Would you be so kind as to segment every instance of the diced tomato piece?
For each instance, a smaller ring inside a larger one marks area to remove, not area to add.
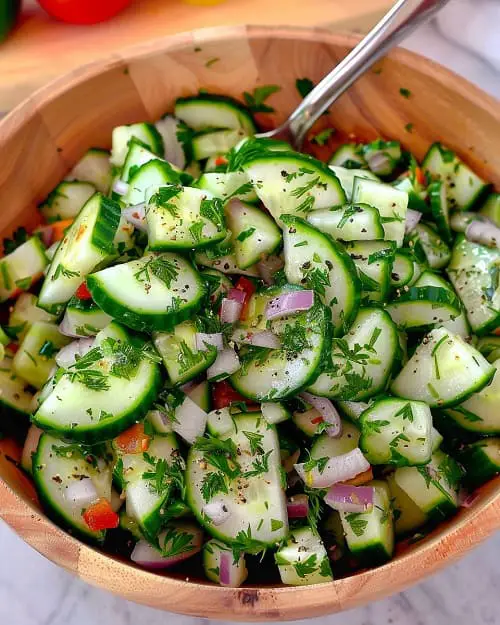
[[[7,345],[6,349],[10,351],[15,354],[19,349],[19,345],[16,343],[12,342]]]
[[[63,239],[68,228],[70,227],[74,220],[72,219],[63,220],[56,222],[52,223],[51,226],[53,230],[52,242],[59,241]]]
[[[498,328],[497,328],[493,331],[493,335],[494,334],[498,336],[500,336],[500,327]]]
[[[226,158],[222,156],[218,156],[215,160],[215,165],[217,166],[226,165],[228,162]]]
[[[85,522],[92,531],[98,531],[116,528],[119,523],[119,518],[118,513],[114,512],[109,501],[105,498],[100,498],[99,500],[89,506],[82,515]]]
[[[416,167],[415,172],[415,177],[418,183],[423,186],[426,186],[427,181],[424,173],[420,167]]]
[[[237,282],[235,288],[244,292],[245,294],[245,298],[242,309],[239,318],[243,320],[247,318],[248,308],[251,296],[256,292],[256,288],[253,282],[242,275]]]
[[[319,416],[312,419],[311,420],[311,424],[315,424],[315,425],[323,422],[324,421],[323,417]]]
[[[81,300],[91,300],[92,298],[90,291],[89,291],[85,282],[83,282],[78,288],[76,292],[76,297]]]
[[[121,433],[115,440],[116,445],[123,453],[132,454],[138,454],[147,451],[151,437],[144,432],[144,423],[136,423],[128,429]]]
[[[234,402],[242,402],[246,404],[249,409],[253,410],[259,408],[258,404],[242,396],[231,386],[227,380],[223,380],[212,385],[212,394],[213,404],[215,409],[221,409],[229,406]]]

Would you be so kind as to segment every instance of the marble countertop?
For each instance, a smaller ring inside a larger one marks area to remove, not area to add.
[[[26,545],[0,520],[0,623],[7,625],[88,625],[94,623],[105,625],[130,625],[135,623],[184,625],[200,623],[199,619],[168,614],[134,604],[89,586],[58,568]],[[498,593],[500,589],[500,570],[497,564],[500,547],[500,535],[496,535],[460,562],[404,592],[367,606],[336,615],[316,619],[306,622],[318,625],[435,625],[500,625],[500,613],[498,609]],[[467,78],[500,99],[500,74],[495,67],[478,54],[451,42],[454,37],[446,38],[434,23],[421,28],[404,43],[409,48],[432,58]]]

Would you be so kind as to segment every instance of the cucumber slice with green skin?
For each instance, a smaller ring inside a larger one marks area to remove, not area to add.
[[[335,173],[345,193],[348,202],[353,202],[353,190],[355,178],[360,178],[380,182],[380,179],[373,173],[366,169],[351,169],[334,165],[330,165],[330,169]]]
[[[410,283],[414,274],[414,262],[410,256],[401,252],[396,252],[391,272],[391,278],[390,285],[395,288],[400,288]]]
[[[500,324],[500,286],[497,279],[500,250],[467,241],[464,236],[459,236],[455,243],[447,270],[449,278],[465,307],[468,320],[474,334],[481,336],[487,334],[497,328]]]
[[[242,169],[249,177],[259,198],[269,211],[278,224],[282,215],[304,215],[315,209],[321,209],[346,204],[346,196],[337,177],[330,168],[320,161],[301,154],[278,151],[279,152],[263,152],[259,155],[250,155],[248,159],[243,162]]]
[[[412,286],[402,291],[400,296],[387,305],[386,310],[400,330],[409,330],[432,326],[441,326],[459,316],[461,312],[460,302],[457,296],[449,289],[436,286]]]
[[[360,283],[355,277],[355,266],[341,244],[322,233],[300,218],[282,214],[283,221],[286,225],[283,233],[285,264],[285,272],[288,282],[301,285],[312,289],[321,296],[326,305],[331,309],[335,335],[343,335],[351,325],[359,307]]]
[[[232,246],[227,247],[226,243],[227,239],[221,244],[228,253],[219,253],[220,248],[215,250],[210,248],[196,251],[194,256],[196,264],[227,274],[234,274],[260,278],[260,274],[255,266],[244,269],[240,269],[237,263],[236,256],[232,251]]]
[[[154,433],[162,436],[170,434],[173,432],[172,428],[172,424],[166,411],[158,409],[154,410],[149,410],[146,415],[145,419],[145,423],[150,424],[153,429]],[[121,476],[115,475],[115,479],[119,482]]]
[[[500,336],[492,335],[494,336],[486,336],[479,338],[475,346],[480,352],[483,355],[489,360],[489,357],[495,350],[500,349]]]
[[[92,300],[82,300],[73,295],[67,306],[64,317],[63,322],[69,333],[83,337],[95,336],[103,329],[112,322],[112,317],[103,312]]]
[[[314,440],[310,452],[311,458],[316,459],[335,457],[349,452],[357,448],[361,432],[356,425],[348,421],[342,420],[342,433],[340,437],[333,438],[324,433]]]
[[[92,531],[87,525],[82,516],[85,506],[71,498],[71,488],[83,480],[89,479],[100,497],[110,500],[112,475],[110,467],[99,458],[99,462],[95,462],[95,457],[90,457],[74,445],[63,441],[48,434],[43,434],[40,439],[36,453],[33,458],[33,479],[41,502],[48,515],[57,523],[67,528],[69,532],[85,540],[100,543],[104,541],[105,531]]]
[[[282,240],[281,231],[277,226],[272,218],[259,208],[244,203],[238,200],[231,200],[226,206],[226,218],[228,227],[232,234],[232,244],[237,263],[240,269],[246,269],[258,262],[265,256],[272,254],[280,245]]]
[[[30,293],[22,293],[16,300],[9,316],[8,330],[11,335],[15,335],[20,342],[23,339],[32,324],[38,321],[49,322],[55,323],[57,318],[38,307],[38,300],[36,296]]]
[[[432,215],[437,227],[439,233],[441,237],[447,244],[451,244],[453,239],[453,235],[451,230],[448,203],[446,193],[446,186],[443,181],[435,181],[429,185],[428,190]]]
[[[343,415],[347,418],[353,423],[357,423],[362,413],[368,408],[370,404],[365,402],[339,401],[338,400],[337,405]]]
[[[208,381],[204,380],[186,392],[186,395],[203,410],[206,412],[209,412],[211,408],[211,400],[210,385]]]
[[[174,112],[176,117],[182,121],[195,131],[201,131],[207,129],[242,129],[249,135],[255,134],[256,127],[250,112],[239,102],[231,97],[214,94],[200,94],[195,96],[180,98],[176,100]]]
[[[449,321],[440,322],[439,325],[447,329],[452,333],[457,334],[463,338],[467,338],[471,335],[471,331],[463,305],[460,300],[460,314]],[[424,271],[416,282],[415,285],[416,288],[429,287],[435,287],[445,289],[454,295],[456,295],[451,285],[444,279],[440,276],[430,271]]]
[[[431,436],[431,441],[432,449],[433,453],[438,450],[439,450],[441,445],[443,442],[444,438],[440,433],[435,427],[432,427]]]
[[[146,414],[159,391],[161,380],[159,368],[156,363],[142,355],[140,346],[135,347],[134,356],[130,355],[130,339],[122,327],[112,324],[96,337],[96,346],[86,356],[60,375],[53,389],[41,404],[33,417],[33,422],[42,429],[56,432],[60,435],[72,440],[90,443],[106,440],[116,436]],[[124,339],[115,338],[107,329],[113,330],[113,326],[119,328]],[[98,346],[108,338],[105,349]],[[115,371],[106,375],[102,371]]]
[[[395,241],[397,246],[401,247],[403,242],[405,230],[405,221],[408,203],[408,194],[383,183],[356,177],[354,180],[352,199],[353,203],[366,203],[376,207],[379,211],[384,231],[384,240]]]
[[[193,136],[192,143],[193,158],[196,160],[204,160],[213,156],[225,153],[238,144],[243,138],[247,136],[247,132],[242,128],[237,129],[223,130],[205,130]]]
[[[107,195],[109,191],[111,183],[111,172],[110,153],[106,150],[98,148],[91,148],[86,153],[76,164],[66,177],[66,180],[87,182],[91,184],[99,191],[105,195]]]
[[[27,388],[28,384],[25,380],[17,376],[12,367],[14,362],[11,357],[6,355],[0,363],[0,418],[2,427],[11,425],[15,426],[16,421],[22,423],[24,428],[28,423],[28,418],[32,411],[33,394]]]
[[[433,521],[441,521],[449,515],[454,513],[458,507],[458,487],[462,473],[456,462],[450,456],[439,450],[433,453],[431,460],[427,465],[416,467],[398,467],[393,475],[394,482],[415,504],[426,517]]]
[[[291,413],[288,409],[283,403],[277,402],[262,402],[261,407],[262,414],[265,420],[269,423],[273,425],[289,420],[291,417]]]
[[[171,382],[175,385],[183,384],[197,376],[213,364],[217,356],[217,347],[209,345],[203,352],[196,348],[196,335],[198,330],[194,321],[185,321],[175,327],[173,333],[159,333],[154,335],[154,344],[163,361]]]
[[[384,177],[391,176],[394,172],[401,160],[402,152],[400,143],[396,141],[390,141],[386,142],[381,139],[378,139],[370,143],[362,146],[362,152],[369,169],[376,175]]]
[[[230,469],[235,477],[231,478],[212,463],[211,458],[220,458],[220,452],[208,452],[198,449],[196,445],[191,447],[188,454],[186,476],[186,488],[187,502],[201,525],[213,536],[230,544],[238,543],[244,535],[256,541],[259,549],[274,545],[288,535],[288,522],[285,495],[281,485],[281,464],[278,439],[275,427],[268,424],[259,413],[238,415],[234,417],[235,431],[222,435],[221,439],[225,440],[229,438],[241,453],[234,456],[240,466],[240,470],[231,463]],[[222,523],[215,525],[203,511],[205,505],[210,502],[220,502],[230,512],[230,516]],[[216,473],[223,474],[219,477],[224,480],[225,489],[217,492],[207,486],[212,479],[210,475]],[[261,472],[257,465],[268,469]]]
[[[387,482],[389,487],[394,516],[394,525],[396,536],[402,536],[410,534],[427,523],[428,519],[427,515],[422,511],[403,489],[399,487],[396,481],[394,472],[387,477]]]
[[[307,215],[307,221],[316,228],[322,232],[331,236],[335,239],[339,239],[345,241],[362,241],[383,240],[384,236],[384,231],[380,219],[379,211],[375,207],[365,204],[348,204],[342,207],[335,207],[328,209],[319,209],[312,212]]]
[[[357,270],[361,285],[361,300],[364,305],[383,302],[387,300],[389,294],[394,252],[395,248],[393,242],[375,241],[363,241],[353,242],[346,243],[346,250],[352,259]]]
[[[318,534],[313,532],[310,527],[303,527],[292,531],[286,543],[276,552],[275,557],[282,583],[294,586],[300,586],[317,584],[334,581],[328,556],[322,541]]]
[[[427,202],[426,203],[427,192],[426,188],[418,181],[416,169],[418,166],[415,160],[410,165],[409,172],[391,184],[395,188],[408,194],[408,208],[419,211],[425,215],[431,214],[430,208]]]
[[[418,241],[422,247],[429,266],[434,269],[441,269],[447,266],[451,257],[451,253],[450,249],[439,234],[428,224],[420,223],[415,226],[413,231],[409,236],[409,240],[414,242]]]
[[[3,346],[5,346],[11,343],[11,338],[5,333],[4,329],[0,326],[0,344]]]
[[[431,407],[446,407],[460,404],[473,394],[478,392],[492,380],[496,370],[475,348],[468,344],[460,337],[443,328],[438,328],[431,331],[417,348],[414,354],[392,383],[391,390],[394,395],[427,403]]]
[[[459,462],[463,465],[466,471],[464,478],[464,482],[470,487],[474,488],[483,484],[500,473],[500,438],[488,438],[473,443],[464,447],[459,453],[458,458]]]
[[[192,150],[191,141],[186,140],[188,135],[192,134],[185,124],[171,115],[166,115],[154,124],[162,137],[164,146],[165,159],[169,162],[182,169],[192,160]]]
[[[48,263],[45,253],[45,248],[38,237],[35,236],[30,238],[11,253],[0,259],[0,303],[5,301],[20,293],[21,291],[29,289],[34,282],[43,275],[44,270]]]
[[[218,198],[212,197],[206,192],[198,189],[176,185],[168,185],[148,190],[146,197],[147,204],[145,211],[148,236],[149,249],[153,251],[161,251],[181,249],[195,249],[219,242],[225,239],[227,233],[225,225],[222,201]]]
[[[124,531],[129,532],[136,541],[143,539],[144,537],[136,521],[129,517],[126,513],[125,509],[123,507],[119,513],[120,520],[119,523],[119,527]]]
[[[39,205],[39,209],[45,219],[49,222],[75,218],[86,203],[96,192],[96,187],[90,183],[76,180],[71,182],[65,181],[59,183],[42,204]]]
[[[97,267],[111,261],[116,255],[113,243],[120,221],[120,208],[118,204],[100,194],[96,193],[85,205],[69,229],[58,247],[47,274],[39,296],[38,305],[49,312],[55,314],[59,314],[89,273]]]
[[[500,193],[490,193],[478,212],[491,220],[496,226],[500,226]]]
[[[450,209],[461,210],[470,210],[488,191],[491,185],[483,180],[472,171],[455,153],[439,143],[434,143],[429,149],[422,163],[422,169],[434,179],[444,181]]]
[[[374,504],[371,510],[361,513],[339,512],[349,550],[359,561],[367,565],[376,566],[384,563],[392,558],[394,547],[394,527],[391,506],[389,489],[386,483],[382,481],[373,481],[367,484],[374,487]]]
[[[258,197],[254,189],[247,176],[244,172],[229,172],[225,173],[211,172],[207,172],[200,177],[196,184],[198,188],[208,191],[217,197],[225,201],[231,198],[239,199],[244,202],[249,202],[254,203],[258,201]]]
[[[488,435],[500,435],[500,413],[498,409],[500,398],[500,375],[498,372],[500,368],[500,359],[492,363],[495,370],[495,374],[490,384],[477,393],[474,394],[463,403],[451,409],[444,410],[444,413],[458,425],[461,429],[471,432]]]
[[[212,436],[221,437],[236,432],[233,418],[234,418],[229,408],[223,408],[209,412],[207,419],[207,430]]]
[[[277,401],[294,395],[313,381],[317,375],[329,343],[329,324],[327,311],[316,295],[313,307],[307,311],[272,321],[268,324],[270,329],[281,340],[281,348],[267,350],[264,354],[261,349],[250,349],[245,353],[240,354],[241,368],[230,377],[231,384],[244,396],[257,401]],[[264,292],[267,296],[275,297],[295,288],[290,285],[269,289]]]
[[[240,555],[235,564],[229,545],[215,539],[211,539],[204,544],[203,551],[203,565],[205,574],[208,579],[223,586],[220,579],[220,565],[222,552],[230,552],[231,580],[230,587],[239,587],[245,582],[248,576],[248,572],[245,560],[244,555]]]
[[[310,409],[303,412],[294,412],[292,416],[292,420],[295,426],[308,438],[313,438],[321,432],[324,426],[322,417],[316,409]]]
[[[166,482],[161,483],[161,488],[157,490],[155,479],[158,462],[165,462],[170,469],[174,464],[182,468],[183,462],[179,454],[176,438],[174,434],[152,436],[146,453],[130,454],[119,455],[121,474],[126,497],[126,514],[137,523],[142,533],[150,540],[154,540],[163,524],[162,511],[172,495],[173,485]],[[149,473],[152,477],[146,477]]]
[[[368,461],[372,465],[389,464],[399,466],[413,466],[426,464],[430,461],[432,453],[432,417],[429,407],[423,402],[408,401],[392,398],[385,398],[374,402],[360,417],[361,436],[359,442],[359,446]]]
[[[87,278],[87,285],[95,302],[111,317],[118,319],[124,324],[136,330],[150,333],[154,331],[171,331],[174,326],[188,318],[199,309],[206,293],[206,288],[200,275],[187,260],[180,256],[169,253],[147,254],[140,259],[112,267],[93,274]]]
[[[57,326],[51,323],[38,321],[32,324],[22,341],[12,363],[13,371],[36,388],[40,389],[48,380],[53,369],[56,365],[55,356],[60,349],[71,342],[71,339],[61,334]]]
[[[400,354],[399,338],[396,327],[388,314],[383,310],[376,308],[366,308],[360,310],[349,333],[342,339],[334,339],[332,343],[331,361],[326,369],[307,390],[314,394],[340,400],[360,401],[371,397],[384,390],[389,377]]]
[[[340,146],[333,155],[328,164],[331,166],[335,166],[350,169],[362,169],[367,167],[366,161],[363,155],[362,146],[352,143],[348,143]]]
[[[149,123],[139,123],[129,125],[114,127],[112,134],[112,147],[110,161],[113,166],[120,167],[124,166],[132,139],[137,143],[141,144],[158,156],[163,157],[164,153],[164,148],[162,138],[160,134],[154,125]],[[121,177],[126,181],[129,179]]]
[[[174,169],[169,163],[155,158],[142,165],[136,169],[131,169],[129,174],[128,191],[121,197],[121,203],[125,206],[135,205],[144,202],[147,189],[151,187],[157,187],[170,184],[179,184],[181,179],[179,172]]]
[[[125,158],[123,166],[117,175],[119,179],[127,183],[128,183],[131,177],[143,166],[153,160],[159,160],[159,155],[150,149],[142,142],[132,138],[128,144]]]

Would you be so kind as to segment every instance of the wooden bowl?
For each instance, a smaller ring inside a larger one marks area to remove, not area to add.
[[[279,84],[283,89],[271,99],[281,119],[300,101],[295,86],[296,78],[320,79],[353,45],[357,39],[316,30],[249,27],[244,26],[184,33],[128,51],[80,69],[42,89],[12,112],[0,125],[0,207],[0,232],[7,236],[17,225],[37,222],[36,206],[90,146],[109,147],[111,129],[117,125],[158,118],[171,107],[176,97],[196,93],[200,87],[239,97],[259,84]],[[398,556],[387,565],[319,586],[222,588],[199,579],[153,574],[83,544],[52,524],[41,512],[29,481],[12,463],[19,451],[10,443],[3,440],[0,467],[0,513],[3,519],[40,553],[90,583],[142,604],[185,614],[229,620],[278,620],[310,617],[354,607],[399,590],[450,563],[487,537],[500,525],[499,477],[483,487],[473,508],[465,509],[422,541],[398,550]],[[457,152],[480,174],[500,187],[500,114],[497,102],[470,84],[437,65],[409,52],[397,50],[353,86],[333,107],[332,118],[335,128],[368,140],[380,135],[397,140],[421,158],[432,141],[441,140]],[[400,87],[410,91],[409,99],[400,95]]]

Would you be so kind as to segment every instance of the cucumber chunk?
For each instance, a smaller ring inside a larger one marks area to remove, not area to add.
[[[192,141],[193,158],[196,160],[203,160],[221,154],[226,153],[248,135],[244,129],[240,128],[239,129],[221,130],[205,130],[193,136]]]
[[[411,282],[414,275],[414,263],[411,257],[402,251],[395,253],[391,274],[391,286],[395,288],[400,288],[407,285]]]
[[[155,123],[155,126],[162,137],[164,146],[165,158],[167,161],[182,169],[192,160],[192,152],[191,141],[186,138],[192,134],[186,125],[178,119],[171,115],[166,114],[160,120]]]
[[[134,166],[135,169],[130,168],[128,185],[128,189],[121,199],[121,203],[125,206],[137,205],[145,201],[146,191],[150,188],[154,188],[170,184],[179,184],[181,177],[178,171],[174,170],[172,166],[167,162],[155,158],[139,166]]]
[[[363,305],[369,305],[373,303],[378,303],[386,301],[389,295],[391,274],[395,249],[393,242],[375,241],[363,241],[353,242],[346,243],[346,249],[355,264],[361,284],[361,298]]]
[[[365,159],[363,155],[362,146],[352,143],[348,143],[340,146],[333,155],[329,162],[329,166],[336,166],[352,170],[353,169],[362,169],[367,167]]]
[[[17,376],[13,369],[13,361],[11,357],[6,355],[0,363],[0,430],[3,430],[4,427],[9,430],[23,430],[28,422],[28,418],[32,411],[33,394],[29,391],[27,382],[23,379]],[[15,427],[18,425],[22,427]]]
[[[91,184],[99,191],[105,195],[108,194],[111,183],[111,172],[110,153],[106,150],[98,148],[91,148],[86,153],[76,164],[66,177],[67,180],[74,181],[83,181]]]
[[[483,204],[479,210],[479,214],[484,216],[490,219],[495,225],[500,227],[500,193],[490,193]]]
[[[342,433],[340,437],[333,438],[324,433],[317,437],[313,443],[311,449],[311,458],[317,459],[324,458],[329,458],[345,454],[357,448],[361,433],[358,426],[342,419]]]
[[[216,94],[207,94],[203,93],[196,96],[183,97],[176,100],[174,112],[175,116],[194,130],[199,131],[210,129],[242,129],[249,135],[256,133],[255,123],[249,111],[238,101],[230,97]]]
[[[437,226],[440,236],[447,244],[451,244],[453,238],[450,224],[449,209],[446,194],[446,184],[442,181],[435,181],[429,185],[428,190],[430,201],[432,215]]]
[[[53,221],[71,219],[75,218],[86,203],[96,192],[95,186],[90,183],[76,180],[71,182],[64,181],[57,185],[42,204],[38,207],[46,221]]]
[[[438,286],[412,286],[407,290],[403,290],[398,298],[389,303],[386,309],[400,330],[409,330],[432,326],[440,327],[460,316],[461,306],[459,299],[451,289]]]
[[[292,531],[286,543],[276,552],[275,557],[282,583],[295,586],[310,585],[332,581],[333,577],[329,559],[321,538],[308,527],[304,527]]]
[[[394,513],[395,525],[394,524],[396,536],[403,536],[413,532],[427,523],[428,517],[399,485],[396,480],[396,473],[392,473],[387,477],[387,481],[390,491],[392,504]]]
[[[112,134],[112,147],[110,160],[111,164],[117,167],[123,166],[125,162],[131,141],[135,140],[160,157],[164,155],[164,150],[162,138],[155,126],[149,123],[136,123],[136,124],[114,127]],[[127,181],[129,178],[121,178]]]
[[[459,452],[458,457],[459,462],[463,465],[466,471],[464,481],[467,486],[474,488],[483,484],[500,473],[500,438],[489,438],[474,442],[466,446]]]
[[[440,269],[447,266],[451,257],[451,252],[448,246],[442,238],[431,225],[424,223],[418,223],[409,237],[410,241],[419,242],[425,254],[426,259],[430,267],[434,269]]]
[[[348,202],[353,201],[353,190],[355,178],[360,178],[377,182],[381,180],[374,174],[366,169],[351,169],[334,165],[330,165],[330,168],[335,174],[339,180],[344,191]]]
[[[225,173],[221,172],[208,172],[203,174],[199,179],[196,184],[198,188],[209,191],[216,197],[226,201],[232,198],[240,199],[241,201],[254,203],[258,201],[258,197],[246,174],[243,172],[234,171]]]
[[[11,253],[0,259],[0,303],[5,301],[26,290],[41,276],[48,263],[45,253],[45,248],[38,237],[35,236],[30,238]]]
[[[329,235],[335,239],[339,239],[345,241],[378,240],[384,238],[384,231],[380,219],[380,215],[378,209],[367,204],[348,204],[342,207],[335,207],[327,209],[321,209],[315,210],[307,215],[307,221],[320,231]]]
[[[103,312],[92,300],[83,300],[73,296],[68,303],[62,323],[69,334],[84,337],[94,336],[112,322],[112,317]]]
[[[22,341],[32,324],[39,321],[44,322],[55,322],[57,318],[38,307],[38,298],[34,295],[30,293],[22,293],[16,300],[9,316],[8,330],[11,335],[15,334],[18,340]]]
[[[240,555],[235,562],[230,547],[224,543],[215,539],[211,539],[204,544],[203,551],[203,560],[204,572],[208,579],[223,586],[235,587],[239,587],[246,581],[248,574],[244,555]],[[222,557],[229,559],[229,574],[229,583],[223,583],[221,580],[221,571],[222,567],[221,562],[221,557],[224,552],[226,554]]]

